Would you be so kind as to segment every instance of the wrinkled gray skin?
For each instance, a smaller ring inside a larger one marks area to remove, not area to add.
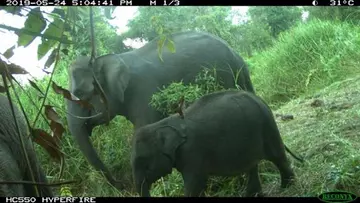
[[[203,196],[207,181],[209,176],[236,176],[245,173],[249,174],[246,196],[261,195],[261,186],[258,174],[258,162],[264,159],[273,162],[280,171],[282,187],[286,187],[292,182],[294,175],[286,156],[285,149],[298,160],[303,161],[294,155],[283,143],[271,110],[263,100],[253,94],[242,91],[221,91],[204,96],[195,102],[184,111],[184,120],[177,114],[171,116],[152,124],[147,125],[137,129],[133,139],[131,161],[136,188],[141,196],[150,196],[149,189],[156,180],[172,172],[172,168],[176,168],[182,175],[185,188],[185,196]]]
[[[124,116],[134,124],[135,129],[144,125],[155,122],[163,118],[161,114],[149,105],[152,96],[158,89],[175,81],[183,80],[185,84],[194,81],[195,77],[204,67],[217,69],[217,76],[226,88],[235,87],[233,75],[241,70],[236,84],[247,91],[254,92],[247,67],[243,59],[239,56],[222,40],[210,34],[199,32],[181,32],[168,37],[175,43],[176,53],[170,53],[166,47],[162,52],[163,63],[159,58],[157,39],[136,50],[116,55],[112,54],[97,58],[92,68],[88,66],[89,58],[81,57],[71,65],[71,92],[82,100],[86,100],[93,104],[95,111],[84,108],[69,100],[66,107],[71,114],[82,117],[94,116],[99,113],[104,114],[90,119],[80,119],[69,115],[67,117],[69,129],[83,153],[95,169],[102,171],[109,182],[121,190],[122,184],[116,181],[105,166],[94,149],[89,139],[94,127],[103,124],[107,121],[105,106],[100,100],[99,94],[94,94],[92,72],[93,70],[106,95],[111,119],[118,115]]]
[[[0,181],[29,181],[33,182],[32,176],[22,149],[21,141],[17,132],[15,123],[9,102],[6,96],[0,94]],[[31,167],[32,170],[35,177],[35,182],[47,183],[46,177],[38,161],[30,140],[25,120],[20,110],[14,104],[14,109],[20,131],[23,138]],[[50,187],[36,186],[27,184],[0,184],[0,196],[38,196],[34,188],[37,187],[40,196],[53,196]]]

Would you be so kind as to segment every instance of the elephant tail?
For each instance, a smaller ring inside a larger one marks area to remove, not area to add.
[[[304,159],[303,159],[296,155],[285,145],[284,145],[287,152],[293,156],[294,158],[302,163],[304,162]]]

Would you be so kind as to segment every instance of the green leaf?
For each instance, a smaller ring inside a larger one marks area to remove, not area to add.
[[[14,15],[19,15],[21,11],[21,9],[24,7],[16,6],[2,6],[1,5],[0,10],[3,10]]]
[[[26,34],[23,32],[21,32],[21,30],[28,30],[33,32],[40,33],[44,30],[46,26],[46,22],[40,10],[40,7],[38,7],[33,9],[27,14],[28,18],[26,19],[24,28],[21,29],[19,33],[18,34],[19,38],[18,41],[18,45],[21,46],[27,47],[30,43],[31,44],[36,37],[28,34]]]
[[[167,39],[167,48],[171,53],[175,53],[176,52],[175,45],[173,41],[169,39]]]
[[[89,11],[90,13],[89,7],[77,7],[78,11],[79,11],[79,15],[82,19],[90,17],[89,16]]]
[[[68,55],[69,54],[69,50],[67,49],[62,49],[61,51],[64,55]]]
[[[45,31],[44,33],[45,35],[49,35],[53,36],[57,38],[61,38],[62,37],[61,35],[63,30],[64,24],[64,22],[60,19],[55,19],[48,27]]]
[[[158,41],[158,55],[161,61],[163,62],[162,55],[162,50],[166,39],[165,36],[160,36],[159,40]]]
[[[63,9],[59,8],[54,8],[54,10],[50,13],[57,14],[62,18],[65,18],[65,11]]]
[[[8,59],[12,57],[14,54],[13,50],[15,49],[15,45],[11,47],[7,50],[5,52],[3,55]]]
[[[158,20],[158,16],[152,16],[150,19],[151,23],[153,24]]]
[[[38,60],[41,60],[48,52],[52,47],[53,43],[51,42],[49,41],[51,40],[43,40],[41,44],[38,45],[38,49],[37,54]]]
[[[116,17],[112,17],[113,11],[114,11],[116,7],[112,6],[108,6],[110,7],[105,7],[104,10],[105,17],[108,19],[113,19]]]
[[[160,24],[157,28],[157,30],[156,30],[159,35],[162,35],[163,33],[163,28]]]
[[[47,69],[48,68],[55,62],[57,54],[57,50],[55,50],[57,49],[53,50],[51,54],[48,58],[48,59],[45,64],[44,67],[44,69]]]
[[[64,25],[64,32],[71,32],[72,30],[71,24],[69,23],[65,24]]]
[[[57,38],[61,38],[62,37],[61,34],[63,29],[64,23],[61,19],[56,19],[48,26],[49,27],[45,30],[44,35],[52,36]],[[45,56],[48,52],[56,43],[56,41],[52,40],[42,39],[42,43],[38,46],[38,60],[39,60]]]
[[[63,8],[67,11],[68,19],[70,20],[71,24],[76,24],[74,23],[81,20],[81,19],[78,14],[78,8],[80,7],[65,7],[67,8]]]

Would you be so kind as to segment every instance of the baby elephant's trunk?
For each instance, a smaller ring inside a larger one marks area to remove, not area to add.
[[[148,183],[145,178],[145,174],[144,176],[143,173],[141,173],[138,172],[134,175],[135,179],[135,183],[137,192],[139,193],[141,197],[150,197],[150,189],[151,183]]]

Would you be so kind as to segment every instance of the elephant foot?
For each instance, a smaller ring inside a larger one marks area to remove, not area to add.
[[[295,177],[292,173],[291,175],[285,177],[281,179],[281,188],[287,188],[294,184],[295,182]]]
[[[259,192],[250,192],[246,193],[246,196],[249,197],[264,197],[264,195],[261,191]]]

